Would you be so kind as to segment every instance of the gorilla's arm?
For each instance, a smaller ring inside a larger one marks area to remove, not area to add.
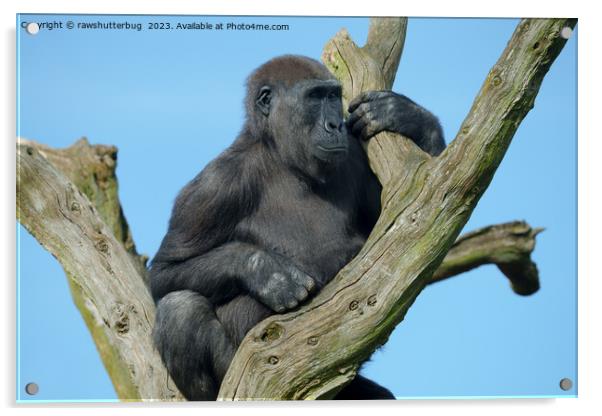
[[[445,144],[441,125],[434,115],[405,96],[389,91],[370,91],[358,95],[349,105],[349,111],[350,115],[347,121],[347,128],[358,138],[366,140],[382,131],[389,131],[403,135],[411,139],[423,150],[432,155],[439,155],[445,148]]]
[[[225,244],[196,257],[181,262],[171,263],[153,263],[151,277],[151,285],[154,298],[159,299],[172,291],[190,290],[205,296],[214,304],[221,304],[242,293],[247,293],[278,313],[295,307],[304,300],[315,286],[314,280],[299,269],[284,257],[266,251],[252,244],[234,241]]]
[[[243,164],[227,152],[212,163],[182,190],[175,203],[168,231],[154,260],[150,272],[151,291],[156,301],[171,292],[183,290],[192,290],[219,304],[241,293],[247,293],[277,312],[296,307],[298,303],[306,298],[315,285],[314,280],[300,270],[286,258],[249,242],[233,239],[237,224],[253,211],[262,193],[255,176],[257,170]],[[252,156],[247,153],[246,160],[252,160]]]
[[[384,131],[389,131],[400,134],[411,139],[424,151],[434,156],[439,155],[445,148],[442,128],[437,118],[430,112],[405,96],[389,91],[370,91],[361,94],[351,101],[348,110],[350,115],[346,123],[348,131],[361,140],[367,140],[378,133]],[[366,171],[362,174],[366,182],[362,185],[364,197],[360,202],[359,211],[359,226],[371,230],[380,214],[380,198],[382,187],[372,172],[367,168],[368,164],[367,159],[364,164]],[[363,158],[366,154],[362,151]]]

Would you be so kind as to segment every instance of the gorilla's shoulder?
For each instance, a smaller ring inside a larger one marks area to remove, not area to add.
[[[261,193],[263,180],[265,175],[264,168],[266,164],[263,159],[256,143],[248,143],[238,139],[228,148],[212,161],[193,179],[180,191],[176,201],[175,207],[186,211],[191,209],[196,211],[201,210],[206,214],[215,215],[215,213],[225,209],[240,211],[246,211],[251,201],[256,201]],[[239,209],[234,209],[235,205]]]

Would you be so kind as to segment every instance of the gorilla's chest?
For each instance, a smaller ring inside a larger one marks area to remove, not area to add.
[[[244,221],[244,228],[257,243],[265,249],[281,254],[291,259],[298,266],[318,280],[322,284],[330,280],[361,248],[365,240],[355,225],[355,207],[350,197],[343,196],[333,201],[326,200],[315,195],[303,195],[282,193],[278,197],[263,200],[256,212]]]

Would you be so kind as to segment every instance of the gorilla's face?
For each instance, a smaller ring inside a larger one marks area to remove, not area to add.
[[[348,152],[348,142],[344,124],[340,84],[332,80],[311,80],[299,82],[295,87],[291,95],[295,96],[296,103],[292,103],[292,110],[303,117],[297,120],[300,131],[305,138],[306,152],[322,162],[327,164],[339,162],[345,158]]]
[[[340,84],[333,79],[310,79],[300,81],[289,87],[283,85],[272,87],[265,87],[261,89],[256,102],[260,109],[267,113],[269,127],[279,152],[287,162],[310,176],[323,181],[339,164],[345,160],[349,152],[349,143],[344,121],[341,95],[342,91]]]

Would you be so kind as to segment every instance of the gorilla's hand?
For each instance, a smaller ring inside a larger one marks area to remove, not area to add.
[[[316,285],[314,279],[300,270],[284,257],[261,251],[257,251],[248,258],[248,275],[242,283],[252,296],[276,312],[283,312],[288,309],[293,309],[301,302],[305,300]]]
[[[351,101],[348,110],[350,115],[347,121],[347,129],[354,135],[362,140],[366,140],[383,131],[388,131],[400,134],[411,139],[424,150],[432,154],[439,154],[445,147],[441,126],[434,115],[405,96],[389,91],[370,91],[361,94]]]

